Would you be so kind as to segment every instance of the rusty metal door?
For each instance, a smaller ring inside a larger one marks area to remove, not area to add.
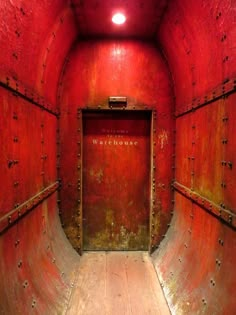
[[[150,134],[151,116],[150,112],[144,111],[85,111],[83,114],[83,250],[147,250],[149,243],[150,182]]]

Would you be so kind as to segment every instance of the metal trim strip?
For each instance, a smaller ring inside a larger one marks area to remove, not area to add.
[[[236,78],[232,78],[232,79],[226,81],[222,84],[215,88],[207,94],[193,99],[191,103],[185,105],[181,108],[180,109],[175,111],[175,117],[177,118],[182,116],[199,108],[215,101],[221,98],[227,97],[229,94],[234,93],[236,92]]]
[[[45,110],[51,114],[57,117],[59,116],[59,111],[54,110],[52,104],[45,100],[45,98],[39,95],[34,91],[26,88],[22,83],[8,76],[5,79],[0,73],[0,86],[14,93],[15,93],[15,95],[20,97],[33,104]]]
[[[176,191],[181,194],[195,203],[203,209],[212,214],[229,225],[231,227],[236,228],[236,214],[231,211],[233,210],[227,209],[226,209],[224,205],[218,205],[194,191],[175,181],[172,185],[175,191]]]
[[[56,182],[46,188],[26,201],[10,211],[2,217],[0,219],[0,234],[5,230],[21,219],[22,217],[28,213],[34,208],[46,199],[52,194],[58,190],[59,186],[59,181],[56,181]]]

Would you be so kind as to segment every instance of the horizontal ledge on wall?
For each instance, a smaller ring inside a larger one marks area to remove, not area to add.
[[[223,83],[217,87],[207,94],[197,98],[193,98],[192,103],[190,103],[184,106],[175,112],[175,117],[177,118],[195,110],[210,103],[215,101],[228,95],[232,93],[236,92],[236,78],[235,78],[228,80]]]
[[[59,116],[59,111],[54,110],[52,105],[48,102],[43,97],[39,95],[31,89],[26,88],[22,83],[12,77],[8,76],[5,77],[0,74],[0,86],[12,92],[16,95],[37,106],[44,110],[57,117]]]
[[[103,105],[88,105],[84,107],[78,107],[77,109],[77,113],[78,117],[80,117],[80,113],[84,111],[117,111],[131,111],[129,112],[136,111],[144,112],[147,111],[151,111],[159,117],[157,118],[168,119],[169,119],[171,114],[171,117],[174,117],[174,113],[173,111],[169,112],[168,110],[160,111],[157,110],[157,106],[155,105],[136,104],[135,106],[131,105],[128,104],[127,107],[117,107],[115,108],[111,107],[107,104]],[[73,105],[70,106],[73,107]]]
[[[111,110],[117,111],[121,111],[126,110],[124,111],[135,110],[133,111],[138,110],[155,110],[156,108],[156,106],[155,105],[137,104],[133,105],[128,103],[127,106],[121,106],[117,107],[109,104],[109,102],[107,102],[107,103],[99,105],[86,105],[85,107],[77,109],[80,110],[106,110],[113,111]]]
[[[184,186],[177,182],[174,182],[172,185],[174,189],[175,190],[198,205],[199,206],[215,216],[226,223],[231,227],[236,228],[236,214],[234,213],[230,210],[216,204],[210,200],[202,196],[196,192]]]
[[[57,180],[56,182],[52,184],[34,196],[18,206],[0,218],[0,234],[9,227],[11,226],[20,219],[26,214],[28,213],[39,204],[46,199],[52,194],[59,188],[59,183]]]

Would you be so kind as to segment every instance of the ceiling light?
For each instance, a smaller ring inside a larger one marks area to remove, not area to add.
[[[112,19],[113,23],[120,25],[124,23],[126,20],[126,18],[124,14],[120,13],[115,13],[117,14],[113,15]]]

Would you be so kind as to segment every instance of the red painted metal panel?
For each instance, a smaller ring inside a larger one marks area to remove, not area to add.
[[[80,193],[77,188],[80,173],[78,167],[81,158],[78,142],[80,141],[79,120],[77,113],[78,108],[108,109],[108,96],[127,96],[127,110],[151,108],[156,110],[156,125],[154,133],[156,143],[154,153],[152,157],[155,168],[155,190],[153,194],[153,208],[155,224],[152,235],[155,244],[159,243],[166,231],[170,218],[172,194],[170,190],[174,164],[173,153],[173,138],[174,134],[172,110],[173,103],[168,70],[162,57],[154,46],[147,43],[133,40],[107,40],[79,42],[69,56],[62,79],[60,93],[61,116],[59,121],[60,127],[60,176],[62,180],[62,188],[60,193],[61,207],[61,216],[67,232],[75,247],[78,247],[78,237],[81,237],[75,218],[79,212]]]
[[[40,119],[40,109],[27,102],[22,100],[22,98],[17,98],[14,102],[18,113],[18,117],[16,129],[16,134],[18,138],[17,146],[16,150],[18,155],[19,160],[19,164],[17,165],[16,176],[15,181],[19,183],[14,191],[13,195],[15,195],[17,203],[21,204],[23,202],[40,191],[43,187],[42,173],[43,169],[42,168],[43,162],[42,155],[42,151]],[[55,146],[50,149],[55,151]],[[31,157],[33,153],[34,158]]]
[[[193,141],[193,119],[192,114],[178,118],[176,122],[176,152],[175,150],[176,158],[176,170],[175,177],[177,181],[188,187],[191,187],[193,183],[192,178],[193,165],[194,161],[193,151],[194,147]]]
[[[158,38],[162,45],[166,54],[173,76],[175,86],[177,110],[189,103],[196,97],[207,95],[212,89],[235,75],[235,53],[234,49],[235,37],[235,6],[232,1],[222,1],[214,0],[197,2],[193,0],[173,1],[169,6],[158,33]]]
[[[60,118],[59,125],[60,123],[60,166],[59,175],[61,180],[62,186],[60,193],[60,205],[62,221],[65,227],[70,223],[75,212],[78,208],[79,190],[78,192],[77,187],[79,176],[78,167],[78,146],[77,142],[78,134],[78,123],[77,112],[73,107],[73,113],[71,108],[69,112],[63,112],[63,114]]]
[[[38,67],[38,77],[37,88],[41,95],[43,95],[45,99],[49,100],[54,106],[54,108],[57,108],[57,96],[59,80],[66,58],[72,44],[77,36],[77,28],[74,17],[74,12],[69,8],[64,8],[56,18],[53,24],[50,29],[47,33],[47,40],[44,39],[44,45],[41,49],[40,56],[40,64]]]
[[[13,209],[16,204],[20,204],[34,195],[38,192],[56,181],[56,128],[57,120],[55,116],[33,105],[11,92],[1,88],[1,92],[0,96],[4,105],[4,115],[1,116],[1,131],[4,136],[2,146],[3,153],[1,156],[1,163],[3,170],[2,179],[6,184],[3,188],[3,194],[7,197],[1,199],[0,213],[3,214]]]
[[[57,138],[56,134],[57,128],[57,124],[58,122],[56,117],[52,115],[49,115],[47,112],[43,111],[41,113],[41,123],[40,125],[41,133],[42,155],[41,153],[42,167],[42,171],[43,187],[47,187],[48,186],[57,179],[56,158],[57,158],[56,153],[56,144]]]
[[[13,218],[9,218],[9,222],[16,221],[8,227],[4,222],[4,229],[0,231],[0,276],[1,280],[0,293],[0,313],[7,314],[20,314],[34,312],[41,314],[60,313],[66,306],[77,260],[60,227],[56,207],[57,193],[53,190],[54,194],[46,200],[43,196],[38,196],[33,207],[31,200],[26,206],[25,216],[20,216],[18,210],[20,206],[56,180],[56,128],[57,120],[55,116],[27,101],[15,93],[0,87],[0,93],[2,112],[0,124],[1,132],[1,145],[2,149],[1,160],[2,195],[0,207],[0,219],[10,211],[14,209],[15,205],[19,205]],[[65,258],[61,253],[61,248],[64,248]]]
[[[147,250],[149,243],[150,188],[150,113],[142,112],[126,112],[122,111],[116,112],[88,112],[84,114],[83,127],[83,210],[84,229],[83,231],[84,243],[84,249],[95,250]]]
[[[15,142],[13,142],[14,136],[14,131],[16,127],[18,115],[15,111],[13,106],[9,106],[8,97],[7,93],[4,93],[4,89],[0,88],[1,93],[0,96],[2,107],[2,114],[0,117],[0,133],[1,135],[0,140],[1,146],[0,163],[1,177],[4,182],[4,185],[2,185],[2,195],[5,198],[0,198],[0,216],[2,216],[8,211],[14,207],[14,201],[10,192],[13,190],[13,186],[16,172],[16,168],[19,162],[15,147]],[[11,128],[8,127],[10,123]]]
[[[0,2],[0,24],[1,40],[0,75],[1,81],[6,81],[6,77],[13,78],[18,82],[23,83],[25,89],[28,95],[34,92],[44,97],[56,107],[56,98],[58,81],[65,58],[76,35],[77,30],[72,10],[68,7],[68,3],[62,0],[57,0],[52,2],[40,1],[42,2],[32,1],[12,1],[10,2],[5,0]]]
[[[169,5],[158,33],[158,38],[166,54],[174,80],[176,100],[176,115],[184,114],[178,117],[176,127],[176,178],[179,183],[184,183],[190,196],[198,197],[195,191],[208,198],[208,206],[214,202],[222,208],[217,215],[221,216],[227,224],[202,209],[198,199],[197,204],[176,192],[175,197],[175,212],[171,227],[159,251],[155,257],[169,303],[174,313],[199,314],[230,314],[235,312],[236,306],[232,291],[235,286],[235,230],[231,225],[232,220],[229,209],[235,211],[235,173],[234,168],[235,144],[235,133],[233,119],[234,115],[233,102],[235,98],[234,94],[224,99],[220,97],[228,90],[227,84],[231,84],[231,93],[234,89],[235,65],[235,4],[231,1],[180,1],[176,0]],[[190,167],[186,160],[187,155],[192,152],[193,160]],[[189,224],[189,215],[192,219],[192,225]],[[184,234],[188,229],[191,234]],[[193,175],[189,181],[191,171]],[[214,101],[217,96],[218,100]]]
[[[75,47],[68,58],[68,63],[65,69],[65,73],[63,77],[61,101],[62,111],[72,113],[76,112],[76,107],[96,106],[107,105],[108,96],[127,96],[130,107],[141,105],[150,107],[152,106],[158,110],[159,114],[168,113],[172,110],[171,106],[173,105],[171,86],[168,69],[163,58],[154,45],[148,43],[132,40],[91,40],[79,42]]]
[[[56,203],[56,192],[54,194],[3,234],[0,236],[0,251],[2,259],[0,261],[0,276],[1,280],[0,293],[0,312],[3,314],[19,314],[35,312],[37,314],[45,314],[60,313],[64,311],[70,295],[71,288],[71,284],[74,280],[74,275],[76,265],[78,261],[78,257],[71,248],[61,230],[55,205]],[[62,247],[64,254],[62,256]]]
[[[42,179],[41,174],[42,168],[41,161],[41,133],[39,119],[40,110],[36,107],[27,102],[1,87],[1,98],[4,105],[4,111],[7,115],[1,116],[1,121],[2,133],[4,136],[2,146],[3,153],[1,164],[4,171],[1,179],[7,184],[3,186],[3,194],[7,198],[1,198],[1,205],[0,207],[1,215],[13,209],[16,204],[19,204],[28,199],[42,189]],[[34,158],[32,158],[32,153],[34,154]]]
[[[225,112],[224,100],[219,100],[215,102],[199,109],[194,114],[195,132],[196,138],[194,162],[194,190],[205,197],[211,200],[217,204],[221,204],[223,200],[223,194],[224,192],[222,187],[223,177],[223,168],[222,164],[224,152],[224,145],[222,142],[223,138],[223,120]]]
[[[171,181],[170,179],[174,177],[175,163],[175,153],[174,155],[175,145],[174,141],[175,133],[171,112],[159,112],[157,109],[157,116],[156,120],[154,119],[155,126],[153,127],[154,136],[152,140],[153,154],[153,165],[155,168],[153,174],[153,180],[155,181],[152,185],[153,206],[152,209],[154,215],[152,218],[152,228],[151,233],[153,250],[155,249],[163,238],[169,225],[171,214],[173,207],[173,194],[171,186]]]
[[[172,136],[173,123],[171,119],[171,101],[170,83],[167,69],[155,49],[146,43],[112,41],[79,43],[71,55],[62,83],[61,100],[61,142],[62,210],[65,221],[70,222],[78,209],[78,151],[78,130],[77,107],[107,105],[107,97],[114,94],[128,96],[128,108],[139,105],[143,110],[147,104],[158,111],[157,148],[158,154],[154,157],[156,186],[155,199],[156,229],[159,238],[166,229],[165,215],[169,216],[171,195],[169,191],[172,174],[171,168]],[[235,282],[235,231],[176,192],[175,213],[171,228],[155,258],[166,292],[174,312],[196,314],[233,314],[236,308],[234,296]],[[235,76],[235,1],[197,1],[177,0],[170,3],[162,24],[158,37],[168,59],[174,81],[178,113],[197,97],[204,99],[205,95],[213,94],[211,90]],[[42,314],[60,312],[68,296],[62,289],[69,289],[69,280],[63,285],[61,270],[66,270],[69,275],[72,259],[66,260],[72,254],[61,233],[56,212],[56,193],[52,198],[27,216],[1,236],[1,275],[0,298],[5,303],[0,305],[1,313],[14,314],[35,311]],[[75,35],[75,27],[65,1],[40,2],[14,1],[1,1],[0,20],[1,42],[1,77],[12,76],[16,82],[16,88],[19,81],[25,83],[26,92],[31,89],[48,98],[54,105],[59,72],[68,47]],[[234,95],[222,105],[222,100],[198,110],[189,116],[178,118],[177,127],[176,176],[179,182],[218,202],[222,199],[225,206],[235,211],[235,158]],[[4,155],[0,155],[3,201],[1,197],[0,215],[11,209],[15,203],[29,197],[43,185],[41,170],[45,170],[44,183],[50,183],[55,176],[54,159],[55,146],[49,147],[55,133],[49,126],[55,127],[55,119],[50,116],[44,119],[46,129],[43,133],[37,108],[27,106],[26,102],[3,92],[1,101],[3,106],[1,128]],[[49,161],[37,161],[42,153],[50,157]],[[189,153],[193,153],[191,166],[185,161]],[[38,139],[46,138],[47,132],[49,136],[44,145],[39,145]],[[220,121],[223,113],[228,116],[228,120]],[[222,173],[222,188],[217,188]],[[213,142],[214,146],[206,146],[206,141]],[[224,143],[218,143],[222,134]],[[189,171],[193,173],[189,184]],[[66,23],[61,22],[66,13]],[[220,156],[224,158],[218,167]],[[62,248],[67,250],[62,257]],[[33,122],[37,128],[32,129]],[[217,128],[214,134],[214,124]]]
[[[194,314],[229,314],[233,313],[236,306],[236,302],[232,292],[236,284],[236,278],[228,271],[233,269],[236,262],[235,250],[236,246],[234,230],[224,225],[218,220],[181,195],[177,193],[176,200],[174,217],[166,238],[161,245],[160,249],[153,256],[155,265],[162,283],[171,311],[179,313]],[[222,300],[222,293],[224,297]]]
[[[235,170],[236,162],[236,156],[235,152],[236,144],[236,126],[235,121],[236,109],[235,111],[236,94],[234,94],[229,96],[229,97],[225,99],[225,114],[223,122],[224,128],[223,132],[224,134],[224,139],[228,141],[224,146],[224,158],[223,173],[224,181],[226,185],[223,189],[224,191],[224,203],[225,207],[230,209],[232,212],[236,213],[236,196],[235,192],[236,186],[236,168]]]

